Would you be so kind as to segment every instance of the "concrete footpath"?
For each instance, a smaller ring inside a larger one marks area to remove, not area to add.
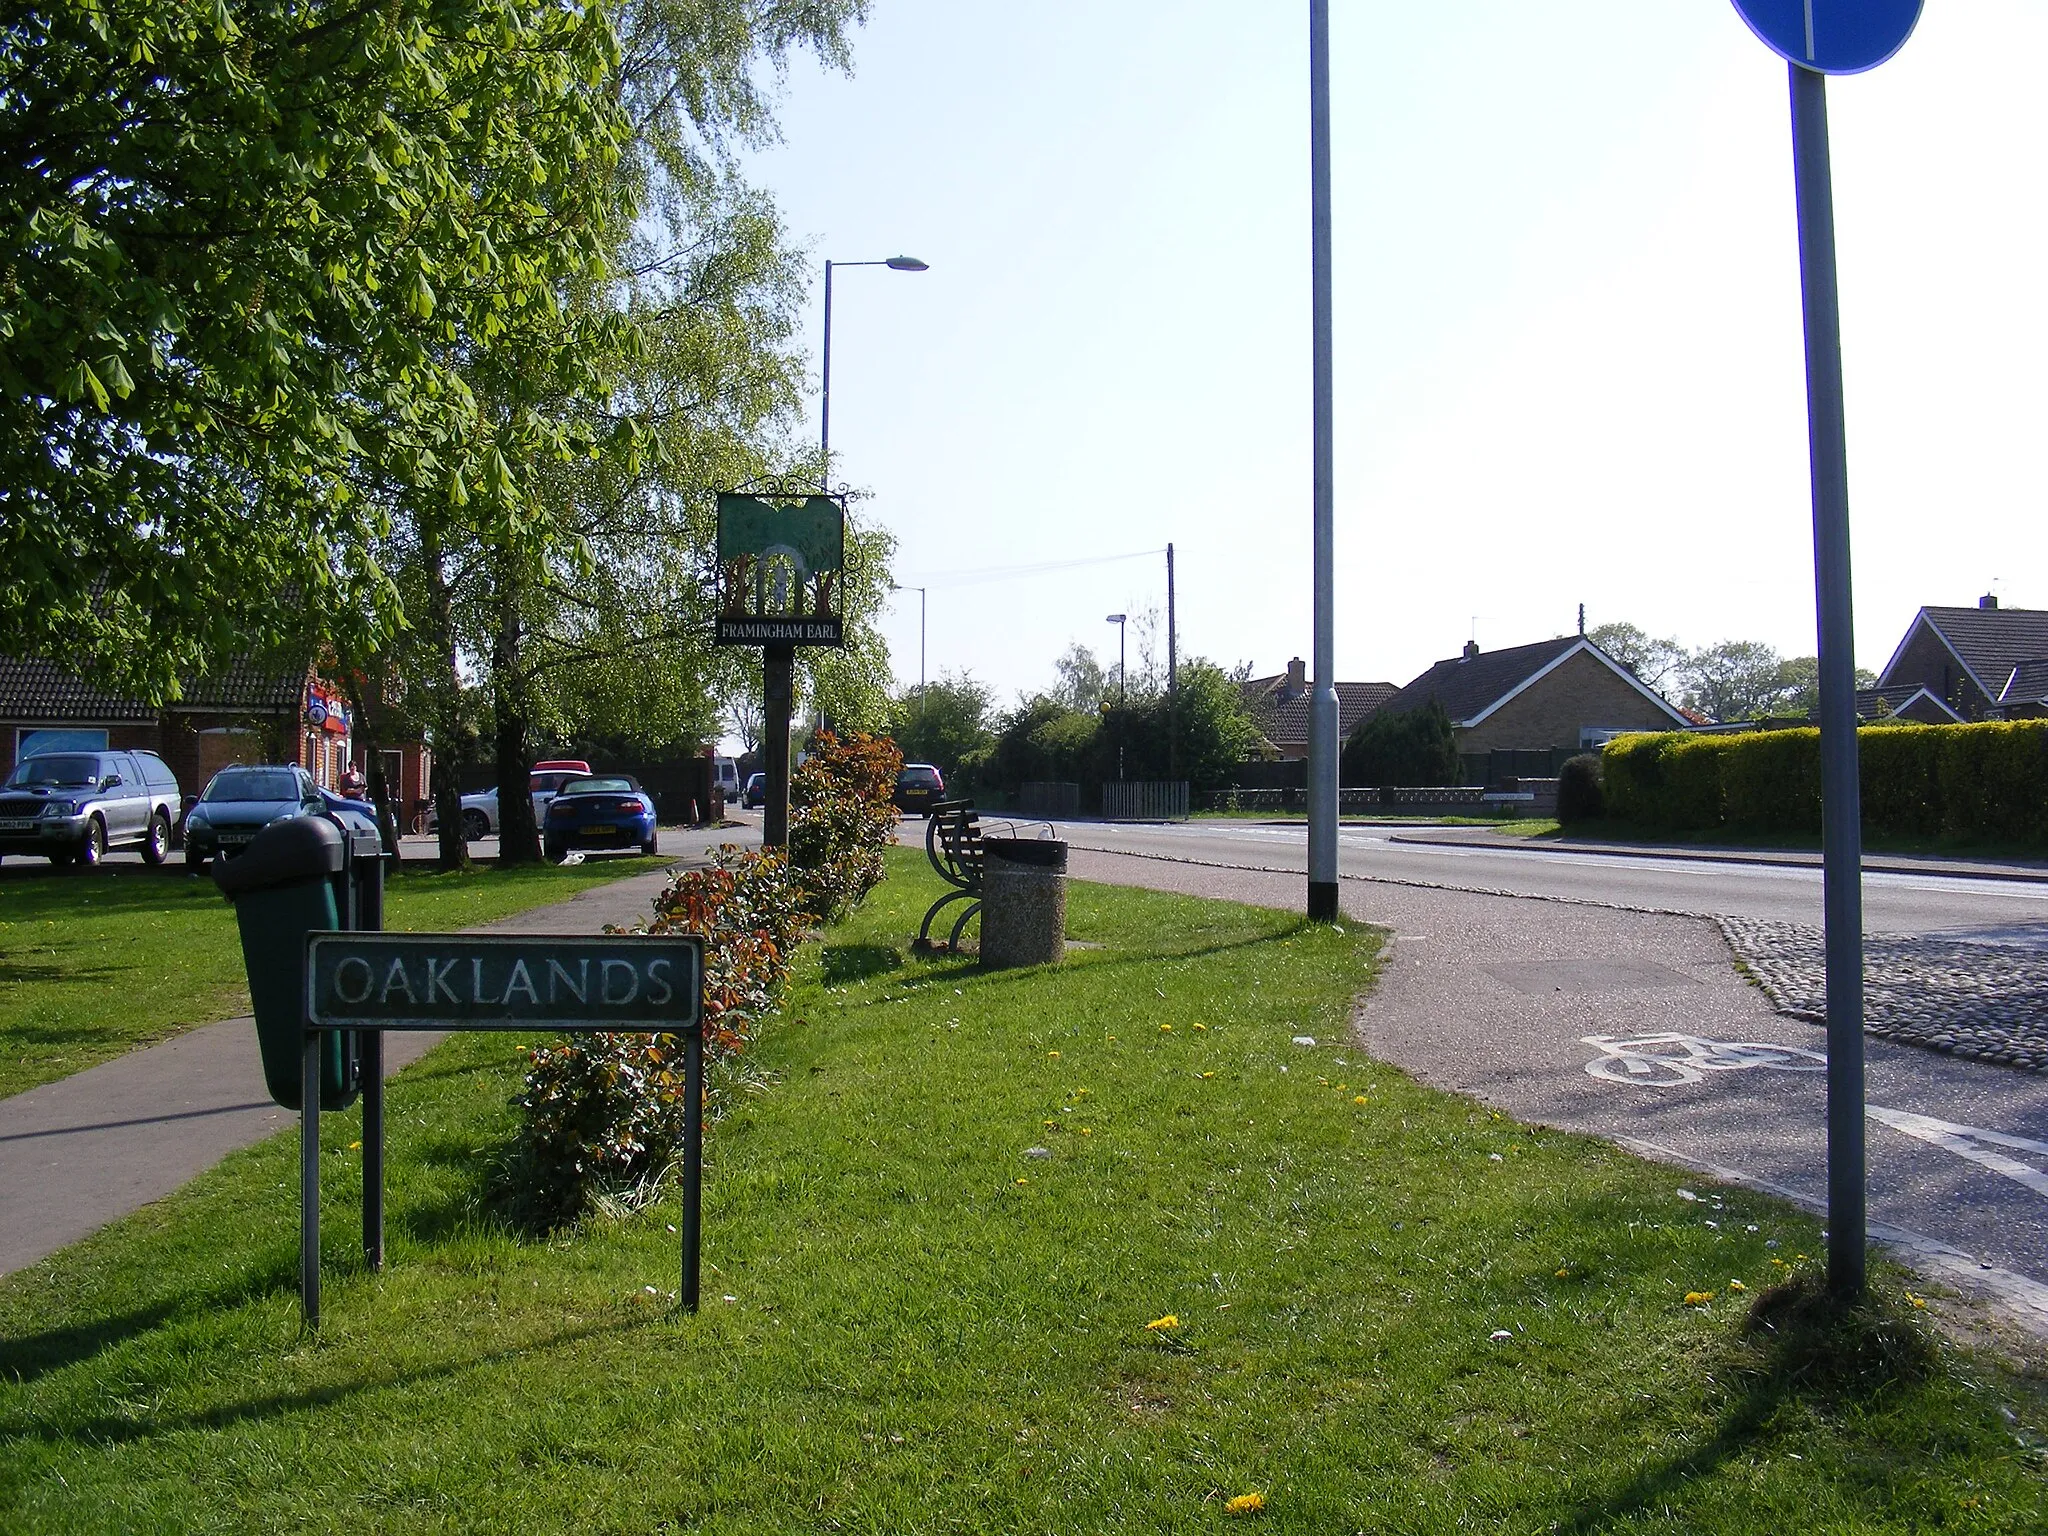
[[[253,1021],[246,1017],[217,1022],[0,1102],[0,1275],[22,1268],[173,1191],[232,1152],[296,1124],[298,1116],[271,1103],[264,1085]],[[504,933],[596,934],[607,925],[642,922],[674,865],[606,884],[472,931]],[[404,1033],[385,1036],[387,1078],[425,1054],[442,1036]]]

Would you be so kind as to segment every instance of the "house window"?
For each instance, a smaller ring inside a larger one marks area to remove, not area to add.
[[[1631,733],[1636,728],[1622,727],[1615,728],[1595,727],[1581,727],[1579,733],[1579,745],[1582,750],[1589,750],[1601,747],[1618,736]]]

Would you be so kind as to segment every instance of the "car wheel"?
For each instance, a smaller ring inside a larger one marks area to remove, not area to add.
[[[651,832],[648,838],[641,846],[641,852],[645,855],[652,856],[658,854],[658,832]]]
[[[77,851],[77,857],[86,867],[95,866],[103,860],[107,849],[105,826],[97,816],[88,819],[85,838]]]
[[[73,863],[77,855],[77,851],[73,849],[60,848],[50,850],[47,856],[51,864],[56,867],[67,867]]]
[[[553,840],[547,840],[544,844],[544,858],[547,863],[559,863],[565,858],[567,850],[561,843]]]
[[[207,857],[203,851],[195,848],[188,841],[184,851],[184,861],[189,871],[195,874],[204,874],[207,863]]]
[[[462,829],[466,841],[476,841],[488,837],[491,831],[488,819],[483,812],[475,809],[465,810],[462,817]]]
[[[171,831],[167,818],[159,811],[152,816],[146,839],[141,851],[146,862],[153,866],[162,866],[168,857],[171,837]]]

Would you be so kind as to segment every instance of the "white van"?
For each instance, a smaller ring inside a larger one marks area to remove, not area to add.
[[[741,787],[736,760],[730,757],[720,756],[714,759],[715,782],[729,801],[738,802]]]

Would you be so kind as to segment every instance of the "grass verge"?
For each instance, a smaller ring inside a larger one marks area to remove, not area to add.
[[[295,1323],[294,1148],[285,1137],[238,1154],[187,1190],[0,1286],[0,1528],[30,1533],[126,1529],[617,1532],[1211,1531],[1233,1523],[1229,1501],[1258,1495],[1261,1525],[1285,1531],[2039,1531],[2044,1515],[2039,1400],[2010,1379],[1940,1368],[1820,1381],[1743,1327],[1744,1301],[1818,1251],[1814,1223],[1767,1199],[1708,1187],[1587,1140],[1527,1129],[1360,1060],[1344,1043],[1351,998],[1370,980],[1377,938],[1224,903],[1074,884],[1069,931],[1092,945],[1057,970],[981,975],[965,961],[904,953],[935,884],[901,851],[891,881],[805,957],[801,981],[709,1140],[705,1312],[677,1317],[672,1206],[553,1241],[522,1241],[487,1215],[518,1068],[502,1038],[460,1037],[402,1078],[393,1095],[391,1273],[350,1274],[354,1132],[330,1135],[328,1326],[312,1341]]]
[[[0,886],[0,1099],[196,1026],[246,1012],[249,1005],[233,911],[209,878],[112,864],[90,872],[11,880]],[[425,931],[474,927],[649,868],[649,861],[591,860],[573,867],[476,865],[467,871],[447,873],[403,865],[388,883],[388,926]]]

